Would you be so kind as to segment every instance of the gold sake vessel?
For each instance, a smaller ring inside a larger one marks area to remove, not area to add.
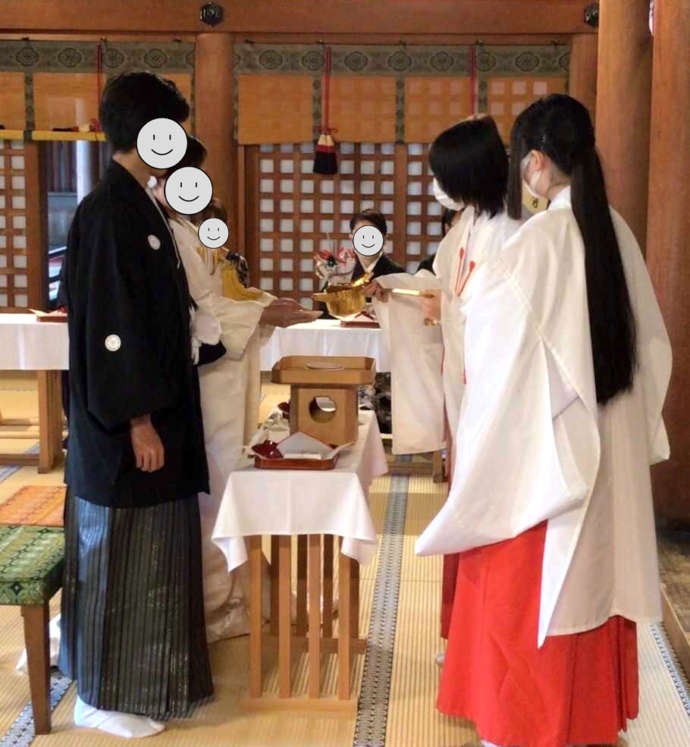
[[[325,291],[313,294],[313,300],[326,304],[329,314],[336,318],[354,316],[363,311],[366,305],[366,299],[363,288],[373,279],[371,273],[367,273],[352,283],[329,286]]]

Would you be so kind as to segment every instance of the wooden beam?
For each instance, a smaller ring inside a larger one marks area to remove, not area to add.
[[[313,0],[237,0],[225,4],[225,19],[212,31],[221,32],[348,33],[441,34],[510,33],[514,34],[587,32],[588,27],[584,22],[584,9],[590,0],[466,0],[462,3],[453,0]],[[0,32],[57,32],[86,33],[135,32],[174,33],[211,31],[199,18],[200,0],[171,0],[165,3],[143,3],[138,0],[74,0],[58,3],[47,3],[43,0],[4,0]]]
[[[313,33],[247,32],[234,39],[236,43],[250,41],[259,44],[315,44],[325,40],[327,43],[359,46],[366,45],[385,45],[398,44],[401,40],[401,33],[389,33]],[[94,32],[90,33],[32,33],[30,37],[31,41],[97,42],[107,33],[107,42],[140,42],[144,40],[148,42],[168,42],[172,40],[194,43],[197,35],[192,32],[182,32],[163,34],[133,31],[126,33]],[[537,33],[518,34],[508,33],[482,33],[480,41],[487,45],[502,45],[569,44],[572,34],[568,33],[556,33],[545,31]],[[446,33],[424,34],[405,34],[403,39],[406,44],[441,45],[463,45],[474,44],[479,40],[477,34],[460,33]],[[26,38],[26,32],[0,33],[0,41],[18,41]],[[596,37],[596,29],[587,27],[580,35]]]

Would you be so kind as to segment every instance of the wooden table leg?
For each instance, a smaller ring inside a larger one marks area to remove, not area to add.
[[[321,644],[321,535],[308,535],[308,575],[309,617],[308,647],[309,656],[309,698],[318,698],[320,694]]]
[[[271,535],[271,566],[270,570],[271,586],[271,609],[270,630],[272,635],[277,636],[278,632],[279,608],[278,602],[279,598],[279,568],[280,564],[279,553],[279,536]]]
[[[260,698],[263,690],[262,673],[262,648],[263,644],[262,635],[263,622],[262,607],[262,558],[261,535],[248,537],[249,547],[250,579],[250,631],[249,654],[249,695],[253,698]]]
[[[279,698],[289,698],[291,694],[290,672],[291,668],[291,536],[279,536],[280,573],[279,584]]]
[[[61,372],[53,371],[38,371],[39,422],[39,431],[40,451],[38,465],[38,473],[45,473],[51,471],[61,450],[61,434],[57,437],[56,419],[62,417],[61,404],[61,392],[58,378]]]
[[[445,473],[442,454],[441,450],[440,451],[433,452],[432,461],[432,478],[434,483],[440,483],[445,481]]]
[[[297,559],[297,597],[296,636],[305,636],[307,631],[307,535],[299,535],[297,543],[298,544]]]
[[[49,610],[47,602],[39,605],[26,605],[21,607],[23,619],[30,689],[35,728],[35,734],[48,734],[51,730],[49,633],[48,629],[49,621]]]
[[[350,587],[351,591],[350,606],[351,615],[350,616],[350,634],[352,639],[359,639],[359,615],[360,609],[359,586],[360,579],[359,576],[359,563],[355,560],[351,558],[351,582]]]
[[[341,700],[350,698],[351,688],[351,608],[351,559],[342,553],[342,540],[339,555],[339,620],[338,643],[339,674],[338,687],[338,696]]]
[[[332,637],[333,629],[333,581],[334,559],[333,555],[334,539],[333,535],[323,535],[323,541],[324,545],[323,550],[323,637]]]

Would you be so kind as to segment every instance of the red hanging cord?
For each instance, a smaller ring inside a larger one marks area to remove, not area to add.
[[[476,47],[473,45],[470,49],[470,105],[471,115],[475,116],[477,112],[477,64]]]
[[[330,46],[325,46],[325,59],[323,83],[323,101],[324,110],[322,114],[322,124],[323,132],[327,134],[331,133],[329,125],[330,82],[332,66]]]
[[[102,95],[102,85],[103,63],[103,49],[102,40],[98,42],[97,53],[97,109],[96,107],[97,117],[95,121],[95,126],[97,131],[101,131],[100,121],[98,117],[98,112],[100,107],[100,103]]]

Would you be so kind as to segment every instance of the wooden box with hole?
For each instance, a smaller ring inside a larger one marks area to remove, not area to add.
[[[367,357],[287,356],[276,363],[272,371],[272,382],[290,386],[290,433],[302,432],[334,447],[356,441],[358,436],[358,387],[372,385],[375,375],[375,359]]]

